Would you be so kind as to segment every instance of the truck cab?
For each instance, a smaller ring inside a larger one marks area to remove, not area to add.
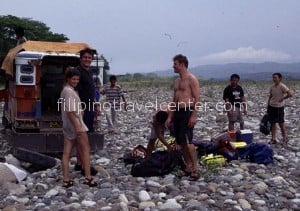
[[[0,96],[4,103],[2,122],[3,126],[11,129],[11,136],[10,141],[13,147],[20,147],[39,152],[61,152],[63,148],[62,122],[59,104],[60,93],[64,84],[64,74],[67,67],[79,65],[79,51],[87,47],[93,49],[88,45],[84,43],[43,42],[37,41],[29,41],[17,46],[9,51],[2,64],[0,75],[0,80],[5,84],[1,87]],[[95,50],[91,70],[93,73],[94,83],[98,86],[103,84],[103,74],[104,60],[102,56],[98,56],[97,51]],[[88,133],[91,150],[103,149],[104,135],[98,128],[94,128],[96,132]]]

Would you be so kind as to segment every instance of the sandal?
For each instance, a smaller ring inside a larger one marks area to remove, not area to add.
[[[284,145],[288,145],[288,142],[286,138],[285,137],[282,141],[283,146]]]
[[[67,181],[63,181],[63,186],[64,188],[68,188],[74,185],[74,184],[73,180],[69,180]]]
[[[183,176],[189,176],[193,173],[192,172],[189,168],[184,168],[186,169],[182,170],[183,172]]]
[[[277,143],[276,139],[273,139],[269,141],[269,144],[277,144]]]
[[[94,187],[98,185],[94,180],[92,177],[90,178],[85,178],[85,181],[82,183],[89,186],[90,187]]]
[[[197,181],[200,177],[199,173],[197,171],[193,171],[193,173],[192,171],[189,177],[189,180],[192,181]]]

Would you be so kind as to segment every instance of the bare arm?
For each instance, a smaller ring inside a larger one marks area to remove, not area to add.
[[[171,149],[171,147],[167,142],[164,137],[164,134],[161,134],[161,130],[162,130],[160,123],[159,125],[155,120],[153,124],[154,126],[155,132],[158,139],[166,146],[168,151],[172,150]]]
[[[122,99],[125,104],[126,104],[126,100],[124,96],[125,95],[122,95]]]
[[[290,90],[288,90],[286,94],[280,101],[281,102],[284,100],[289,98],[293,96],[293,92]]]
[[[121,96],[124,103],[124,110],[127,111],[127,103],[125,98],[123,94],[122,96]]]
[[[103,95],[105,95],[105,88],[103,88],[99,90],[99,93]]]
[[[293,92],[290,90],[288,90],[287,95],[283,98],[286,99],[287,99],[293,96]]]
[[[229,100],[229,98],[225,98],[225,108],[227,112],[230,112],[231,108],[231,104]]]
[[[244,96],[243,95],[242,100],[243,111],[246,116],[247,113],[247,108],[246,97]]]
[[[173,118],[174,112],[176,108],[175,99],[175,92],[174,90],[173,98],[170,105],[174,105],[174,107],[170,106],[168,109],[168,117],[165,123],[165,127],[168,128],[169,128],[171,122]],[[173,84],[175,88],[176,83],[176,79]]]
[[[193,105],[194,109],[190,118],[189,123],[189,127],[193,127],[196,123],[197,116],[197,112],[195,108],[195,105],[199,103],[200,103],[200,88],[198,80],[195,76],[192,75],[191,78],[191,82],[190,86],[193,99],[194,99]]]
[[[270,99],[271,101],[272,96],[271,92],[270,92],[267,104],[269,105],[270,103]]]
[[[226,87],[223,92],[223,98],[225,102],[225,108],[227,112],[230,112],[231,106],[231,105],[228,95],[228,87]]]
[[[77,118],[75,112],[68,112],[66,113],[68,118],[69,118],[77,133],[80,132],[80,125],[78,123]]]

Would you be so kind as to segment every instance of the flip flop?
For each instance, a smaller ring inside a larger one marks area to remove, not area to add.
[[[63,186],[64,188],[68,188],[74,185],[74,184],[73,180],[69,180],[67,181],[63,181]]]
[[[92,177],[90,178],[85,178],[85,181],[82,183],[89,186],[90,187],[96,187],[98,185],[94,180]]]
[[[184,169],[183,172],[182,176],[189,176],[193,173],[192,172],[186,169]]]

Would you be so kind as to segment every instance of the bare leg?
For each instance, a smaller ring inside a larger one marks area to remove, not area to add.
[[[280,127],[283,140],[282,140],[285,144],[287,142],[286,135],[286,131],[284,121],[283,123],[279,123],[279,125]]]
[[[83,167],[85,173],[85,177],[87,178],[91,178],[90,169],[90,150],[87,133],[85,132],[81,132],[77,137],[77,144],[79,145],[81,153],[82,153],[81,156]]]
[[[229,131],[233,131],[234,129],[234,121],[231,120],[234,118],[232,118],[234,114],[233,115],[233,111],[229,111],[227,112],[228,122],[228,127]]]
[[[192,164],[189,153],[189,148],[188,150],[187,144],[183,144],[185,145],[182,145],[183,155],[184,161],[186,165],[187,169],[192,170]]]
[[[196,179],[197,181],[199,177],[197,157],[195,148],[193,144],[184,144],[183,147],[183,155],[185,162],[187,166],[187,167],[186,171],[190,173],[190,180],[195,181]]]
[[[191,161],[192,167],[192,171],[197,171],[198,169],[198,163],[196,150],[194,145],[192,144],[188,144],[187,147],[188,147],[189,155]]]
[[[271,126],[271,131],[272,139],[270,140],[276,140],[276,123],[272,123]]]
[[[229,122],[228,126],[229,130],[229,131],[233,131],[234,129],[234,122]]]
[[[146,157],[149,157],[152,153],[154,149],[155,145],[155,141],[157,140],[154,139],[150,139],[147,145],[146,153]]]
[[[76,165],[83,167],[82,166],[82,154],[80,146],[79,147],[78,143],[76,143],[76,153],[77,161]]]
[[[191,170],[193,172],[198,170],[197,157],[195,148],[193,144],[184,144],[183,147],[183,154],[184,160],[187,166],[187,169]]]
[[[105,111],[106,121],[107,119],[108,129],[109,131],[113,131],[114,127],[113,129],[113,124],[111,114],[111,110],[107,111]]]
[[[111,117],[112,123],[114,128],[117,128],[118,125],[117,124],[116,110],[113,108],[111,110]]]
[[[240,124],[240,130],[244,130],[244,122],[243,122],[241,123]]]
[[[69,165],[70,155],[74,144],[74,140],[72,140],[64,139],[64,149],[62,159],[62,163],[63,179],[64,181],[68,181],[70,180],[69,175]]]

